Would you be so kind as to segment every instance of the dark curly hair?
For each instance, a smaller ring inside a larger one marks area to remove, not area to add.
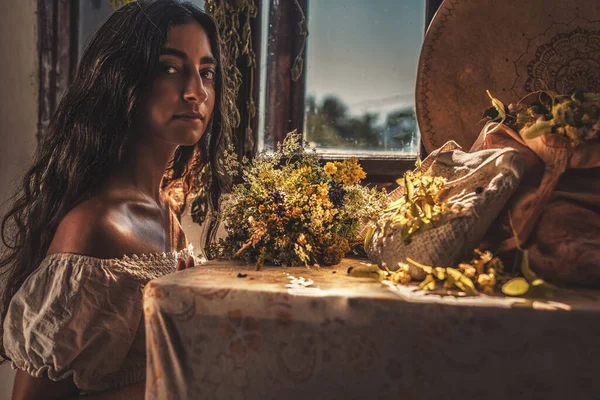
[[[208,189],[208,201],[213,209],[217,209],[221,190],[230,184],[220,163],[222,151],[230,139],[230,125],[223,111],[224,88],[222,72],[223,66],[217,28],[212,18],[191,4],[172,0],[133,2],[117,10],[99,29],[86,48],[73,81],[65,93],[40,144],[32,166],[25,175],[22,187],[12,199],[14,203],[2,221],[1,236],[6,249],[0,257],[0,273],[6,285],[0,299],[0,323],[4,320],[10,301],[26,279],[43,260],[59,224],[66,214],[77,205],[107,178],[111,167],[120,161],[136,109],[157,68],[160,51],[166,41],[169,27],[194,21],[200,24],[207,33],[214,56],[217,60],[215,107],[206,132],[195,146],[179,146],[166,171],[161,186],[167,193],[176,192],[180,195],[175,212],[180,214],[185,207],[188,196],[199,191],[199,172],[207,165],[211,178]],[[0,355],[6,359],[2,342],[2,324],[0,324]]]

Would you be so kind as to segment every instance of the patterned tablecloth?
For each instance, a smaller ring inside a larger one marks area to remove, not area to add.
[[[484,296],[473,298],[426,295],[409,286],[389,286],[376,281],[349,277],[346,273],[348,266],[361,264],[356,260],[345,260],[339,266],[319,269],[271,267],[257,272],[252,267],[223,262],[213,262],[151,281],[145,288],[144,304],[148,354],[146,399],[473,399],[600,399],[600,293],[587,291],[565,292],[552,302],[542,301],[526,305],[523,299]]]

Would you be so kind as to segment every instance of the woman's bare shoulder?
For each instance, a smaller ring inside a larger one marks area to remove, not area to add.
[[[128,223],[127,214],[123,212],[118,205],[99,197],[93,197],[76,206],[66,214],[59,224],[47,253],[47,255],[58,253],[73,253],[86,255],[99,258],[120,258],[127,252],[128,243],[131,242],[131,236],[127,230]]]

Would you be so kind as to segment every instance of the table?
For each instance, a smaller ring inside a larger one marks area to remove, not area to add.
[[[565,292],[551,302],[536,302],[526,307],[514,307],[523,304],[524,299],[482,296],[473,298],[427,295],[410,286],[391,286],[366,278],[355,278],[347,275],[347,266],[358,265],[363,261],[346,259],[339,265],[317,269],[272,267],[255,272],[254,267],[228,262],[212,262],[151,281],[145,288],[144,305],[147,347],[147,399],[517,399],[600,399],[600,293],[591,291]]]

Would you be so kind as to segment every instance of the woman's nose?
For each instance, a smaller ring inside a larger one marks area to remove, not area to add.
[[[199,72],[198,71],[189,75],[183,96],[185,101],[189,102],[193,102],[202,103],[207,99],[208,95],[207,89],[204,84]]]

